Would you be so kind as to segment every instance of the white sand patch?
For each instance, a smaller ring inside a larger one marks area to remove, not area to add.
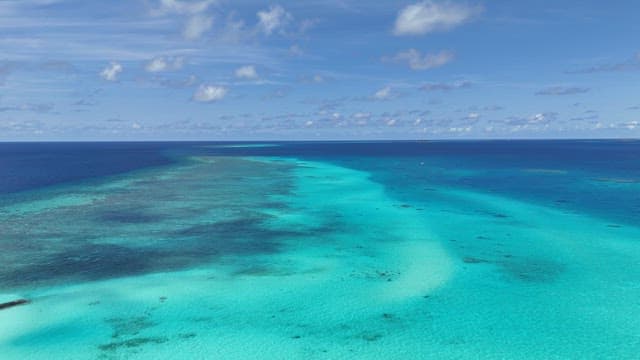
[[[320,214],[340,214],[353,230],[353,234],[344,234],[339,240],[349,243],[348,236],[353,236],[351,242],[361,242],[380,255],[376,260],[382,272],[389,271],[395,275],[390,283],[377,286],[375,292],[382,292],[381,298],[394,301],[425,295],[442,285],[451,277],[454,268],[451,258],[435,236],[428,229],[426,221],[411,209],[398,208],[397,203],[386,194],[383,186],[370,180],[368,173],[325,163],[294,160],[300,166],[296,170],[298,185],[291,200],[295,208],[301,209],[300,213],[309,216],[310,212]]]
[[[400,300],[413,297],[426,295],[444,284],[452,275],[454,269],[453,262],[450,257],[439,243],[435,242],[417,241],[404,241],[389,247],[391,261],[397,261],[400,275],[387,285],[381,286],[380,291],[383,292],[382,297],[391,300]]]

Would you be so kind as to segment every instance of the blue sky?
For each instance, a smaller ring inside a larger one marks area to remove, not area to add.
[[[154,0],[99,1],[73,0],[0,0],[0,140],[130,140],[349,139],[587,138],[640,137],[640,2],[632,0],[604,1],[585,0],[389,1],[313,0],[306,1]]]

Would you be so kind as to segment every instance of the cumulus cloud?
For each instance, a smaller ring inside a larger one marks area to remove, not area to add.
[[[200,102],[204,102],[209,103],[216,102],[224,98],[228,92],[227,88],[222,86],[208,85],[201,85],[196,91],[193,96],[193,100]]]
[[[465,80],[461,81],[457,81],[450,83],[446,83],[442,82],[438,83],[426,83],[419,88],[424,91],[430,92],[435,91],[448,91],[457,89],[468,88],[472,86],[472,82]]]
[[[108,81],[116,81],[118,76],[123,70],[123,69],[122,65],[116,62],[112,62],[104,68],[100,74],[100,76],[104,79]]]
[[[271,35],[273,32],[283,28],[292,20],[293,16],[288,12],[280,5],[271,6],[268,10],[259,11],[257,14],[258,20],[259,18],[258,27],[267,35]]]
[[[185,39],[190,40],[195,40],[199,38],[206,32],[212,28],[213,22],[213,17],[209,16],[201,15],[197,15],[188,19],[182,34]]]
[[[399,63],[407,63],[412,70],[425,70],[440,67],[452,61],[455,57],[453,53],[449,51],[441,51],[437,53],[431,53],[421,54],[421,52],[412,48],[410,49],[399,53],[392,57],[383,58],[383,61],[387,61]]]
[[[543,113],[537,113],[527,117],[511,117],[506,120],[506,123],[509,125],[521,126],[528,125],[544,125],[549,123],[557,119],[557,113],[553,112],[547,112]]]
[[[637,128],[640,128],[640,121],[639,121],[633,120],[635,121],[630,121],[617,124],[616,127],[620,128],[624,128],[629,130],[633,130]]]
[[[390,86],[387,86],[380,89],[373,94],[372,98],[375,100],[388,100],[394,97],[394,94]]]
[[[247,66],[243,66],[235,70],[235,75],[237,78],[244,79],[254,79],[258,78],[258,75],[254,65],[248,65]]]
[[[545,123],[549,121],[554,118],[555,118],[555,114],[553,113],[538,113],[529,117],[528,120],[529,123]]]
[[[436,31],[443,31],[451,29],[467,22],[482,11],[481,7],[465,5],[466,4],[455,4],[449,1],[441,1],[437,2],[429,0],[406,6],[400,11],[397,16],[393,32],[396,35],[421,35]]]
[[[145,71],[154,73],[157,72],[162,72],[174,70],[178,70],[182,68],[184,63],[184,57],[157,57],[149,61],[145,66]]]
[[[537,92],[536,91],[536,95],[568,95],[585,93],[591,90],[589,88],[579,87],[551,86],[553,87],[548,87]]]
[[[474,121],[478,121],[480,118],[481,117],[479,113],[472,112],[468,114],[464,117],[464,120]]]

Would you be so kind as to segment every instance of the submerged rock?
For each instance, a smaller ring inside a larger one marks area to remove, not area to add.
[[[30,301],[26,299],[19,299],[15,300],[6,302],[0,303],[0,310],[2,310],[21,305],[28,304]]]
[[[490,262],[486,260],[473,257],[464,257],[463,260],[464,263],[475,264],[482,263],[486,263]]]
[[[373,342],[378,340],[382,338],[382,334],[370,332],[366,332],[361,335],[362,339],[368,342]]]
[[[165,337],[147,337],[143,338],[133,338],[128,340],[117,342],[112,342],[107,344],[99,345],[98,348],[104,351],[112,351],[117,350],[120,348],[134,348],[149,344],[161,344],[166,342],[169,340]]]

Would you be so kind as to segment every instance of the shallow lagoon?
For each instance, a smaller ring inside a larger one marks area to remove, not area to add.
[[[2,260],[0,298],[28,298],[32,303],[0,311],[0,350],[3,359],[168,359],[177,357],[196,359],[277,359],[538,358],[633,358],[640,348],[640,233],[636,213],[638,183],[597,179],[637,179],[639,169],[631,162],[601,166],[585,153],[588,162],[534,154],[527,146],[519,166],[492,151],[452,154],[427,143],[403,152],[390,146],[399,144],[332,144],[282,144],[274,147],[183,145],[161,150],[174,160],[170,163],[119,174],[83,179],[2,195],[0,209]],[[608,211],[610,200],[626,197],[625,210]],[[609,152],[618,143],[595,144]],[[573,144],[576,155],[586,145]]]

